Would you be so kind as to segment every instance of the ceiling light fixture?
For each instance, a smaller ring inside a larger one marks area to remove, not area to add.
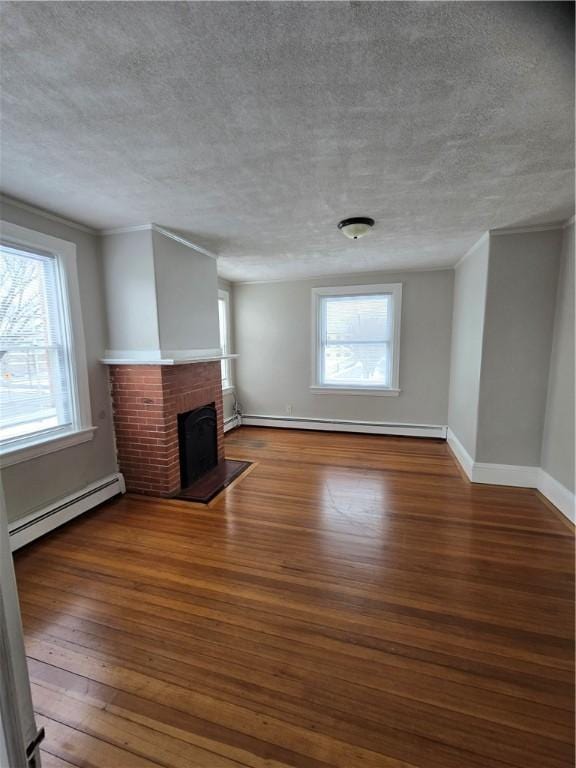
[[[366,217],[355,217],[342,220],[338,224],[338,229],[347,237],[351,239],[357,239],[366,235],[371,229],[375,222],[372,218]]]

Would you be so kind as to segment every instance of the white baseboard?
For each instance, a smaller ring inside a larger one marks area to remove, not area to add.
[[[484,463],[475,462],[472,471],[472,482],[482,484],[506,485],[506,486],[530,488],[537,488],[539,480],[540,468],[535,466],[527,466]]]
[[[472,458],[449,427],[447,430],[447,441],[458,462],[466,474],[468,478],[472,481],[474,462]]]
[[[541,468],[538,490],[573,523],[576,523],[576,495]]]
[[[439,438],[444,439],[446,435],[446,427],[442,425],[425,425],[329,419],[294,417],[287,417],[249,414],[241,416],[242,425],[326,431],[365,433],[370,434],[393,435],[419,437]]]
[[[534,466],[526,466],[495,464],[475,462],[465,449],[452,431],[448,428],[447,441],[457,460],[472,483],[489,484],[537,489],[572,522],[575,522],[576,499],[575,495],[541,468]]]
[[[90,484],[83,489],[23,518],[10,523],[8,527],[12,552],[16,550],[103,502],[120,493],[125,493],[125,485],[123,475],[119,473],[114,473],[94,483]]]
[[[224,431],[225,433],[230,430],[233,429],[241,424],[241,419],[237,416],[232,416],[224,419]]]
[[[474,461],[452,430],[448,427],[447,434],[447,441],[456,458],[472,483],[503,485],[518,487],[538,487],[540,467],[484,463]]]

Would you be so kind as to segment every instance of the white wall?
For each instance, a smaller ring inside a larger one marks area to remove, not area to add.
[[[489,239],[486,234],[474,247],[455,269],[454,297],[452,325],[448,422],[449,428],[473,460],[476,452],[480,379],[488,271],[489,249]]]
[[[569,518],[574,520],[575,403],[574,386],[574,225],[567,228],[513,232],[493,232],[476,246],[456,269],[448,440],[458,459],[473,482],[536,487]]]
[[[574,223],[564,230],[564,234],[557,290],[555,319],[542,448],[541,463],[542,469],[569,491],[575,493],[575,436],[574,432],[575,418],[575,246]]]
[[[9,522],[13,521],[79,490],[117,470],[112,433],[112,418],[107,369],[99,361],[104,352],[106,332],[99,238],[3,201],[2,218],[6,221],[76,243],[80,295],[85,337],[93,424],[98,427],[91,441],[7,467],[1,471]]]
[[[112,351],[155,351],[213,350],[218,348],[217,270],[215,260],[151,229],[106,235],[102,239],[108,331],[108,349]]]
[[[195,251],[165,236],[153,231],[156,295],[161,350],[176,350],[219,349],[219,336],[217,294],[218,290],[216,260]]]
[[[540,462],[558,275],[562,229],[538,232],[491,235],[478,415],[478,433],[475,458],[478,462],[538,467]]]
[[[108,349],[115,350],[150,350],[159,348],[159,336],[154,273],[154,259],[152,233],[148,230],[106,235],[102,239],[102,253],[107,315]]]
[[[301,417],[445,425],[447,421],[453,276],[453,270],[395,273],[375,273],[302,281],[256,284],[235,283],[234,288],[236,352],[240,355],[236,367],[238,396],[245,414],[287,416],[287,406],[292,406],[292,415]],[[402,391],[398,397],[382,397],[366,395],[314,394],[311,390],[311,342],[312,338],[311,291],[313,286],[401,282],[403,287],[400,357],[400,387]]]

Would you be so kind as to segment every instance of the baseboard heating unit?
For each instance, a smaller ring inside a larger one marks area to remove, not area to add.
[[[27,516],[8,524],[11,548],[14,551],[105,501],[117,495],[125,492],[125,487],[123,475],[119,473],[115,473],[87,486],[79,491]]]
[[[405,423],[398,423],[346,420],[297,417],[291,416],[274,416],[245,414],[241,418],[241,424],[249,426],[265,426],[282,428],[375,434],[437,438],[442,439],[446,438],[447,427],[443,425],[424,425]]]
[[[229,431],[241,425],[241,421],[239,416],[234,415],[225,419],[224,420],[224,432]]]

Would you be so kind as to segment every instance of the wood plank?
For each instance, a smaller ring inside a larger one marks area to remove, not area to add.
[[[52,722],[57,722],[131,753],[169,768],[179,768],[183,765],[193,768],[203,768],[208,765],[212,768],[237,768],[243,764],[168,735],[156,731],[121,717],[117,714],[99,706],[85,694],[80,696],[51,690],[37,684],[32,684],[32,690],[36,712],[48,719],[48,727],[52,729]],[[53,733],[49,738],[54,739]]]
[[[52,754],[44,749],[40,749],[42,768],[74,768],[74,764],[64,760]]]
[[[351,686],[359,685],[396,695],[402,683],[402,696],[407,698],[500,722],[500,718],[518,727],[545,734],[550,732],[549,721],[558,722],[558,738],[570,740],[571,727],[567,735],[565,728],[571,726],[570,689],[566,686],[564,702],[567,708],[557,708],[560,699],[557,682],[549,690],[550,707],[530,701],[525,690],[508,686],[505,695],[481,691],[477,676],[462,677],[459,683],[453,682],[440,665],[415,664],[412,670],[407,664],[396,669],[392,663],[394,657],[361,667],[341,654],[338,658],[338,669],[334,670],[333,661],[327,662],[323,653],[309,653],[309,648],[298,644],[288,653],[283,646],[245,640],[242,636],[206,633],[196,637],[170,623],[169,627],[153,626],[154,617],[147,615],[146,621],[136,624],[125,619],[126,609],[114,616],[91,605],[86,608],[91,621],[80,618],[75,614],[63,613],[51,621],[50,636],[82,642],[82,635],[89,634],[94,638],[118,638],[119,642],[125,641],[143,650],[154,644],[159,653],[170,658],[181,658],[207,669],[224,654],[242,670],[256,667],[276,676],[292,661],[294,651],[298,652],[299,668],[289,670],[292,678],[306,680],[313,673],[327,689],[344,682],[348,693]],[[37,604],[23,603],[23,616],[30,637],[34,637],[36,625],[40,636],[45,636],[45,624],[52,613],[49,601],[45,609]],[[522,697],[522,711],[515,714],[514,722],[510,721],[509,696]],[[539,681],[531,681],[535,688]]]
[[[227,729],[179,710],[161,701],[145,699],[138,695],[130,694],[60,668],[31,659],[30,666],[33,680],[47,689],[82,699],[87,698],[101,708],[132,722],[141,724],[152,731],[169,735],[188,743],[228,757],[252,768],[280,768],[297,763],[305,768],[321,768],[327,764],[307,759],[288,750],[283,750],[277,745],[272,746],[261,739],[231,729]],[[276,759],[269,758],[272,748]]]
[[[116,747],[104,740],[95,738],[81,731],[37,713],[36,718],[38,725],[46,729],[46,747],[54,755],[81,768],[91,768],[95,766],[116,766],[124,768],[158,768],[159,764],[139,757],[127,750]]]
[[[129,755],[127,765],[184,765],[319,768],[361,766],[384,768],[565,768],[573,763],[573,630],[574,558],[572,533],[532,490],[470,485],[459,472],[444,441],[242,427],[226,437],[227,455],[256,462],[253,470],[206,508],[177,501],[126,496],[74,521],[18,553],[17,572],[36,707],[53,731],[46,759],[109,768],[114,749]],[[80,733],[72,749],[67,740]]]

